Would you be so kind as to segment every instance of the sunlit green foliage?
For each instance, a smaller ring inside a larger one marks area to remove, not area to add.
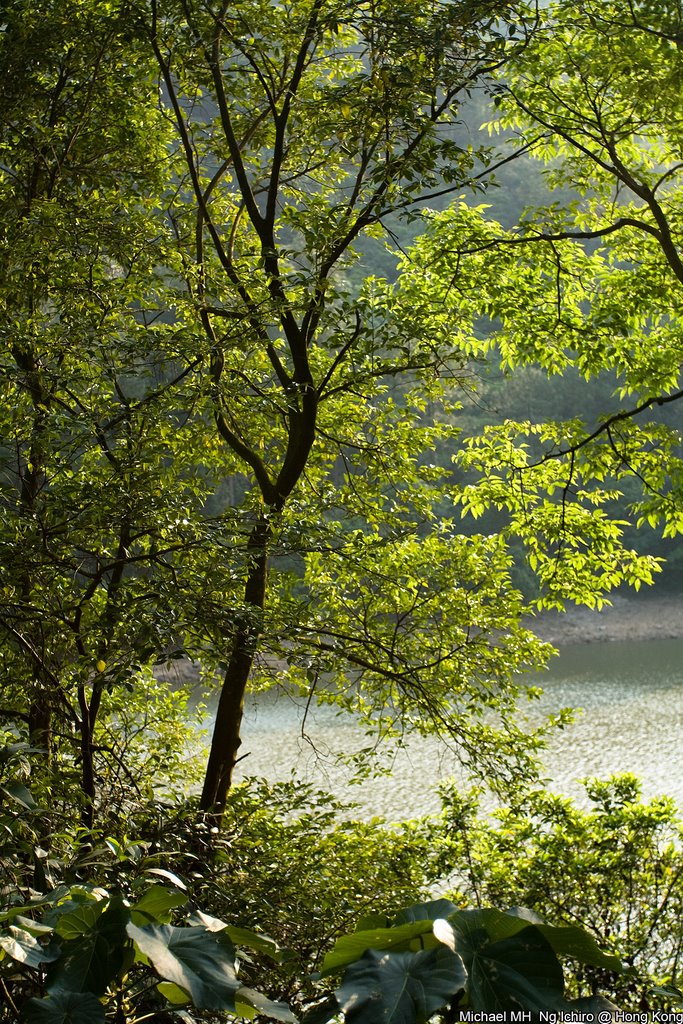
[[[387,834],[334,821],[340,808],[314,802],[289,821],[272,794],[230,793],[246,689],[278,682],[361,715],[379,736],[434,730],[448,737],[470,770],[513,801],[533,774],[537,736],[527,736],[515,715],[526,669],[541,666],[549,651],[521,622],[526,604],[512,581],[512,555],[523,553],[543,604],[599,606],[616,586],[652,583],[659,562],[632,550],[626,537],[633,521],[676,537],[682,524],[680,431],[649,414],[680,399],[680,21],[674,4],[559,2],[541,11],[527,4],[347,0],[104,3],[15,0],[4,7],[0,35],[0,369],[0,709],[5,747],[0,792],[15,813],[2,811],[2,875],[7,904],[38,912],[27,890],[48,894],[57,920],[82,882],[108,881],[105,893],[83,888],[85,941],[38,962],[49,932],[5,934],[0,975],[11,999],[38,994],[34,1020],[80,1013],[124,1021],[150,978],[162,978],[203,1007],[237,1011],[234,977],[213,1003],[168,956],[178,937],[159,916],[141,939],[133,918],[141,875],[182,869],[206,905],[277,932],[301,949],[299,968],[314,966],[326,940],[375,895],[393,910],[426,882],[435,854],[417,827]],[[495,124],[540,163],[559,200],[504,228],[462,197],[441,215],[424,211],[425,233],[402,260],[397,281],[350,275],[364,238],[385,238],[387,225],[425,199],[480,190],[493,157],[460,124],[463,102],[479,87],[496,95]],[[462,440],[460,400],[477,390],[473,366],[492,353],[505,373],[616,375],[611,409],[504,422]],[[190,781],[183,726],[188,700],[154,679],[152,668],[176,656],[190,656],[224,677],[200,803],[181,813],[153,801]],[[539,923],[510,918],[545,969],[519,971],[526,1007],[547,997],[564,1007],[562,971]],[[459,954],[437,935],[431,954],[403,948],[390,960],[393,983],[409,974],[411,991]],[[455,996],[485,1005],[471,957],[411,1016],[425,1020]],[[373,954],[327,1006],[361,1020],[357,993],[375,985],[383,956]],[[593,867],[605,824],[564,807]],[[101,947],[112,964],[93,984],[73,966]],[[284,994],[304,1004],[313,991],[277,967],[271,975]],[[645,914],[623,949],[638,957],[657,931]],[[515,937],[488,929],[480,918],[487,947]],[[202,943],[225,930],[201,921]],[[641,848],[655,855],[654,824]],[[494,862],[486,884],[502,885]]]
[[[573,989],[578,992],[595,985],[608,989],[619,1002],[646,1009],[679,1002],[675,991],[665,986],[680,985],[681,930],[680,925],[683,901],[683,856],[681,852],[681,822],[672,800],[662,797],[643,802],[638,781],[629,774],[603,781],[591,780],[584,784],[590,807],[584,809],[568,798],[541,791],[529,793],[519,805],[497,811],[494,822],[476,817],[476,806],[447,784],[441,788],[444,806],[440,821],[432,824],[441,856],[440,871],[456,875],[458,886],[450,895],[456,900],[500,907],[523,904],[557,924],[581,923],[604,948],[617,955],[629,969],[622,977],[591,970],[573,971]]]
[[[486,218],[485,209],[463,204],[433,218],[406,262],[404,283],[411,312],[417,295],[423,296],[422,323],[442,335],[464,316],[471,316],[476,331],[463,346],[475,358],[495,348],[508,374],[520,367],[537,367],[553,378],[572,368],[589,380],[608,370],[615,374],[614,397],[603,415],[588,419],[578,402],[572,418],[504,422],[471,439],[455,459],[468,483],[454,501],[475,518],[492,507],[504,513],[506,535],[525,544],[530,569],[537,574],[544,602],[561,606],[568,598],[600,607],[604,594],[625,581],[637,587],[652,580],[657,560],[640,557],[622,541],[627,524],[649,524],[671,538],[681,530],[680,431],[654,414],[680,398],[680,300],[683,270],[678,253],[681,204],[679,55],[676,13],[665,4],[657,8],[568,2],[550,5],[528,46],[513,57],[499,84],[492,130],[513,130],[513,142],[544,163],[550,187],[572,186],[579,198],[530,209],[511,231]],[[626,489],[628,505],[614,505]]]

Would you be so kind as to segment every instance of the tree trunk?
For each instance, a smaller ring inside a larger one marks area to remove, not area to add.
[[[221,691],[199,809],[214,814],[219,820],[223,812],[238,755],[245,694],[261,631],[266,589],[268,561],[268,547],[271,531],[267,514],[263,514],[253,528],[248,541],[249,565],[244,595],[247,617],[237,631]]]
[[[38,670],[35,677],[35,693],[28,710],[28,725],[29,739],[32,746],[42,751],[47,765],[51,764],[52,746],[52,713],[48,693],[48,685],[42,679]]]

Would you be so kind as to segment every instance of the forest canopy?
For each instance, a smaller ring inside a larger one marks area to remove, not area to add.
[[[679,74],[678,21],[668,5],[555,4],[542,12],[524,4],[296,3],[96,5],[10,4],[3,27],[2,190],[3,331],[2,596],[3,721],[80,777],[84,820],[92,824],[102,759],[117,742],[113,720],[131,700],[168,701],[150,670],[172,656],[195,659],[224,677],[200,806],[220,812],[232,780],[245,690],[279,681],[363,715],[382,733],[435,729],[453,738],[472,767],[495,785],[532,768],[525,755],[534,745],[513,719],[525,669],[541,666],[548,652],[521,620],[525,604],[600,603],[618,585],[650,583],[660,564],[624,539],[628,523],[648,524],[674,536],[681,528],[679,432],[673,422],[648,414],[679,400]],[[509,379],[528,366],[558,380],[571,369],[587,380],[611,370],[614,394],[603,416],[577,406],[570,419],[494,422],[463,432],[467,407],[486,357]],[[539,160],[550,203],[521,212],[516,226],[504,229],[485,212],[496,173],[536,174]],[[418,237],[401,258],[395,280],[359,273],[357,247],[366,236],[394,244],[401,217]],[[489,135],[465,118],[489,97]],[[521,593],[510,577],[522,558],[532,592]],[[472,519],[491,511],[495,527],[478,533]]]
[[[488,1008],[489,981],[468,938],[477,929],[493,962],[532,947],[544,971],[497,993],[497,1006],[570,1007],[618,969],[596,923],[590,937],[497,909],[461,911],[446,900],[399,908],[466,862],[467,892],[526,896],[542,878],[538,907],[556,906],[573,927],[587,894],[559,899],[543,850],[545,834],[559,864],[568,855],[556,823],[564,816],[592,852],[612,827],[626,830],[656,916],[638,908],[639,933],[618,931],[632,917],[630,880],[604,912],[615,952],[646,961],[661,1000],[672,998],[680,940],[673,925],[681,868],[671,804],[641,805],[633,778],[589,788],[597,810],[583,816],[538,794],[537,749],[560,718],[531,732],[520,715],[552,650],[530,628],[532,612],[573,602],[599,608],[619,586],[651,585],[683,524],[680,399],[683,198],[682,11],[674,0],[560,0],[554,3],[452,0],[9,0],[0,17],[0,746],[0,891],[0,987],[8,1006],[31,1022],[155,1019],[191,1019],[182,1006],[292,1021],[292,1011],[236,980],[240,945],[275,962],[269,976],[284,1000],[311,1001],[312,982],[286,978],[287,953],[260,931],[232,927],[192,907],[176,928],[188,889],[249,917],[285,903],[293,918],[271,924],[299,944],[300,971],[350,972],[307,1021],[372,1021],[376,984],[373,941],[341,939],[323,961],[324,948],[356,911],[392,952],[396,986],[419,974],[427,1002],[400,1020],[457,1020],[458,1007]],[[484,865],[511,834],[473,827],[470,804],[445,790],[443,819],[382,836],[359,824],[333,828],[340,807],[320,794],[235,787],[245,696],[274,686],[357,715],[375,740],[399,740],[412,731],[442,735],[472,777],[512,803],[509,828],[521,835],[533,818],[537,845],[519,868]],[[169,686],[160,669],[171,662],[199,664],[217,706],[209,750],[197,768],[187,762],[190,691]],[[312,849],[329,888],[306,897],[276,862],[303,864]],[[580,963],[566,992],[559,957],[569,951]],[[604,901],[604,882],[588,856],[585,876]],[[392,883],[375,873],[382,856],[392,860]],[[142,975],[161,979],[151,1004]],[[624,999],[635,998],[627,980],[612,984]],[[222,870],[241,881],[229,898]],[[353,1000],[366,984],[370,1008]]]

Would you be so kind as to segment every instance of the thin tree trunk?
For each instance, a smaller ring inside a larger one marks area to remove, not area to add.
[[[30,449],[22,464],[21,453],[17,454],[19,475],[21,483],[19,499],[22,511],[30,518],[36,515],[39,497],[46,484],[44,465],[43,439],[47,425],[47,411],[51,399],[43,386],[34,355],[15,346],[12,351],[17,364],[25,375],[25,387],[33,403],[34,413]],[[34,664],[33,690],[28,711],[28,730],[31,744],[44,752],[45,761],[49,765],[51,761],[53,733],[52,722],[53,702],[51,698],[50,685],[40,664]],[[34,582],[31,561],[27,561],[20,575],[20,584],[23,603],[30,605]]]
[[[231,655],[222,686],[199,808],[220,818],[224,809],[241,743],[241,727],[245,694],[261,631],[266,589],[268,561],[268,545],[271,533],[268,517],[264,514],[254,527],[248,540],[249,564],[244,596],[247,615],[245,622],[239,628],[235,637]]]

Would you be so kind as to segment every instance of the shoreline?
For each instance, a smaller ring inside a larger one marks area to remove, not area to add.
[[[683,638],[683,594],[657,595],[646,594],[635,596],[613,595],[612,604],[597,612],[584,607],[571,606],[565,611],[547,610],[525,618],[525,625],[541,639],[558,648],[574,645],[628,641],[640,641]],[[165,665],[155,666],[154,676],[179,684],[199,681],[199,666],[184,659]]]
[[[615,595],[611,598],[612,604],[598,611],[580,607],[570,606],[564,613],[554,610],[544,611],[527,619],[527,625],[542,639],[560,647],[577,644],[683,638],[683,593],[663,596],[646,595],[630,596]]]

